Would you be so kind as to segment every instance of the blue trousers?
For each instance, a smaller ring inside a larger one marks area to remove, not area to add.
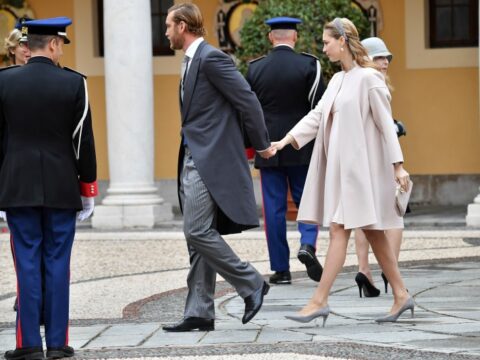
[[[271,271],[285,271],[289,270],[289,259],[290,253],[286,233],[287,192],[289,187],[294,202],[298,208],[302,195],[308,169],[308,165],[302,166],[274,167],[260,169],[263,203],[263,209],[266,235],[269,252]],[[300,244],[307,244],[316,247],[316,243],[318,232],[318,226],[300,223],[298,223],[298,229],[301,235]]]
[[[42,304],[44,309],[45,333],[47,347],[61,347],[68,344],[69,300],[70,260],[75,230],[76,210],[69,210],[38,207],[7,208],[7,220],[11,232],[17,278],[17,287],[18,307],[16,323],[16,332],[17,348],[41,347],[40,323]],[[44,275],[42,279],[42,262],[44,269]],[[44,294],[41,293],[44,286]]]

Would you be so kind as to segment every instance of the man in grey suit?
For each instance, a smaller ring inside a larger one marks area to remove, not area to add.
[[[268,158],[274,155],[264,121],[261,105],[248,84],[238,71],[230,57],[205,42],[203,37],[205,33],[201,12],[195,4],[185,3],[175,5],[169,9],[166,21],[166,33],[172,49],[185,51],[185,56],[182,66],[180,90],[182,129],[182,142],[180,148],[178,172],[179,198],[184,218],[184,230],[190,257],[190,271],[187,279],[188,291],[183,320],[175,324],[164,326],[164,331],[214,330],[214,292],[217,273],[230,283],[245,301],[245,312],[242,320],[244,324],[251,320],[259,310],[269,289],[268,285],[253,266],[240,260],[221,235],[235,233],[259,226],[251,176],[244,149],[243,128],[253,146],[263,158]]]

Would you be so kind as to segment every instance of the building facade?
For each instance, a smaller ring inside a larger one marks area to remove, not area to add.
[[[429,25],[433,0],[365,0],[376,6],[381,16],[381,24],[377,35],[383,38],[394,55],[394,59],[389,71],[394,88],[392,107],[395,118],[407,124],[407,136],[400,139],[406,160],[405,167],[414,177],[415,187],[413,202],[443,205],[465,205],[470,204],[479,192],[480,178],[480,139],[478,45],[432,48],[430,39],[432,29]],[[99,16],[103,16],[98,0],[27,0],[28,5],[35,17],[70,16],[73,20],[73,26],[68,29],[72,43],[64,48],[65,54],[61,64],[73,68],[87,75],[96,140],[98,163],[98,174],[104,189],[108,188],[112,169],[112,148],[109,155],[109,138],[107,131],[106,67],[101,42],[109,40],[101,34]],[[153,116],[152,175],[161,197],[176,206],[176,174],[180,127],[180,119],[178,105],[178,86],[182,53],[168,53],[168,49],[159,49],[152,58]],[[220,34],[217,30],[218,10],[226,4],[220,0],[200,0],[194,1],[201,9],[205,17],[208,34],[206,40],[218,47]],[[125,51],[116,51],[126,60],[134,55],[126,49],[136,49],[131,43],[150,41],[127,28],[122,33],[125,43]],[[152,0],[152,26],[160,32],[165,9],[172,1]],[[132,114],[132,124],[145,122]],[[135,100],[126,92],[125,103]],[[154,33],[152,38],[158,40],[158,33]],[[476,29],[478,42],[478,24]]]

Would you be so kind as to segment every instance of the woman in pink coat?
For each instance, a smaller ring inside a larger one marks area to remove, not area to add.
[[[379,322],[396,321],[403,312],[410,309],[413,317],[414,302],[406,290],[393,252],[385,236],[384,229],[403,228],[403,218],[396,213],[394,204],[396,183],[407,189],[409,176],[403,168],[403,156],[395,131],[390,106],[390,95],[384,77],[369,58],[365,49],[360,42],[357,30],[352,22],[345,18],[335,20],[325,25],[323,35],[323,51],[331,61],[341,63],[343,71],[334,74],[319,104],[308,114],[280,141],[272,144],[279,151],[289,143],[298,150],[315,138],[315,144],[299,209],[297,221],[318,224],[329,227],[330,241],[321,280],[311,300],[298,314],[286,317],[299,322],[307,322],[322,316],[324,323],[329,314],[328,296],[334,281],[344,264],[348,241],[352,229],[362,228],[379,262],[393,289],[394,302],[388,315],[375,321]]]

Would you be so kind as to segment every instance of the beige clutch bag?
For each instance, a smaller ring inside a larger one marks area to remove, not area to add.
[[[407,207],[412,190],[413,186],[413,182],[409,179],[408,191],[404,191],[399,184],[396,189],[395,200],[395,207],[398,214],[398,215],[403,217],[405,215]]]

